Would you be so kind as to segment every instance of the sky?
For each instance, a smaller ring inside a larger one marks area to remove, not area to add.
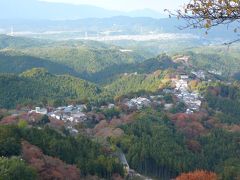
[[[177,8],[182,7],[183,4],[189,2],[189,0],[41,0],[39,1],[55,2],[59,2],[73,4],[83,4],[92,5],[100,7],[111,10],[128,11],[130,11],[142,9],[151,9],[156,11],[161,12],[165,9],[179,9]]]

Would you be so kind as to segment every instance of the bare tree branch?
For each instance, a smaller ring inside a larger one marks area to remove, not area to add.
[[[164,10],[168,12],[170,17],[174,16],[178,18],[178,19],[182,19],[186,21],[186,25],[178,28],[182,30],[187,28],[196,29],[206,29],[206,34],[209,29],[222,24],[227,25],[228,25],[234,22],[236,22],[240,23],[240,0],[191,0],[190,2],[185,5],[184,5],[183,9],[178,10],[174,12],[168,11],[170,10]],[[240,28],[238,25],[233,31],[237,33]],[[238,39],[226,44],[227,45],[240,41]]]

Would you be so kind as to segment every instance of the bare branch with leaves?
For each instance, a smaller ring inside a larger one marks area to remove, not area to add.
[[[236,22],[240,23],[240,0],[191,0],[190,2],[184,5],[183,9],[178,10],[174,12],[174,13],[168,10],[164,10],[169,12],[169,17],[174,16],[180,19],[184,19],[187,22],[185,26],[179,27],[180,29],[191,28],[206,29],[206,32],[213,27],[218,25],[225,24],[229,25],[231,23]],[[237,34],[240,28],[240,27],[235,27],[233,31]],[[234,42],[240,41],[240,39],[238,39]]]

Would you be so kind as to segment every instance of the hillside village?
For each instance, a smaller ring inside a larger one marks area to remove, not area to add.
[[[194,75],[194,79],[192,76],[185,74],[180,74],[175,77],[171,79],[173,84],[172,88],[166,88],[161,90],[158,94],[146,95],[137,97],[129,98],[125,98],[118,102],[113,103],[109,103],[103,106],[98,107],[94,106],[87,107],[87,104],[71,105],[54,108],[44,108],[36,107],[35,110],[30,110],[27,114],[37,113],[35,114],[47,115],[49,118],[64,122],[67,129],[69,129],[72,134],[78,134],[78,129],[74,128],[77,124],[81,123],[85,123],[89,121],[99,122],[106,118],[100,114],[104,111],[108,110],[113,111],[120,109],[120,117],[127,113],[121,109],[124,107],[129,111],[133,112],[138,111],[144,108],[155,108],[157,107],[162,108],[166,111],[169,111],[179,103],[184,103],[185,107],[185,114],[191,114],[200,111],[202,103],[202,96],[196,91],[191,91],[188,85],[189,81],[196,79],[201,80],[206,80],[206,77],[204,71],[192,71],[190,75]],[[171,102],[167,102],[164,97],[168,95],[172,96],[175,100]]]
[[[177,98],[181,101],[184,102],[187,108],[186,113],[189,114],[193,113],[194,112],[199,111],[202,103],[201,100],[201,98],[198,92],[190,92],[189,89],[188,84],[189,76],[185,75],[181,75],[179,80],[174,80],[172,81],[176,84],[176,88],[174,89],[174,93]],[[201,77],[205,77],[203,73],[201,72],[199,76]]]
[[[119,101],[114,103],[110,102],[106,104],[99,107],[87,104],[79,104],[75,105],[71,104],[66,106],[61,106],[56,108],[48,107],[37,107],[33,110],[28,111],[28,116],[32,117],[32,114],[38,114],[43,116],[47,116],[51,121],[53,120],[57,122],[62,123],[65,128],[72,136],[76,136],[81,133],[83,133],[79,126],[92,124],[97,125],[91,130],[83,130],[89,135],[107,137],[112,136],[109,134],[116,135],[122,134],[122,130],[117,128],[118,124],[124,123],[123,119],[130,114],[141,110],[147,108],[160,108],[167,112],[169,112],[174,108],[180,103],[184,103],[184,109],[180,110],[187,115],[192,114],[201,110],[202,101],[203,97],[196,91],[191,91],[188,84],[192,80],[197,79],[203,81],[207,79],[203,71],[192,71],[190,75],[183,73],[171,78],[172,83],[171,87],[162,89],[157,93],[133,97],[131,98],[124,98]],[[130,168],[126,159],[125,154],[120,153],[119,158],[120,161],[124,166],[128,176],[142,177],[142,176]],[[107,123],[106,119],[108,118],[104,112],[110,112],[112,115],[110,121],[115,121],[110,125],[104,125]],[[168,101],[165,97],[172,97],[172,100]],[[190,76],[194,74],[194,77]]]

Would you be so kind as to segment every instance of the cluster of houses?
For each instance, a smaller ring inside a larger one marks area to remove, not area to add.
[[[151,101],[149,99],[142,97],[137,97],[139,98],[135,98],[128,100],[130,101],[125,102],[125,105],[127,105],[129,109],[137,109],[139,110],[145,107],[150,107],[151,105]]]
[[[165,110],[169,110],[175,105],[171,103],[165,103],[163,99],[165,97],[162,95],[154,95],[156,96],[151,96],[147,98],[148,97],[139,97],[128,100],[123,103],[130,109],[135,109],[139,110],[144,108],[156,106],[161,106],[162,104]],[[169,89],[168,93],[172,93],[174,91],[170,90]],[[166,88],[165,90],[167,90]],[[170,91],[172,92],[169,92]]]
[[[208,73],[221,76],[223,73],[220,71],[215,70],[211,70],[209,71],[208,72]]]
[[[59,107],[55,109],[49,109],[37,107],[35,109],[28,112],[30,114],[35,113],[43,115],[47,115],[47,116],[55,119],[61,121],[63,121],[66,127],[72,135],[77,134],[78,134],[78,130],[74,128],[75,125],[81,122],[83,122],[87,120],[87,115],[83,112],[87,109],[86,105],[80,105],[72,106],[74,105],[71,105],[67,106]]]
[[[86,114],[82,112],[87,109],[86,105],[78,105],[74,106],[72,105],[68,105],[70,106],[65,106],[56,108],[54,111],[48,113],[48,117],[49,116],[53,118],[67,122],[68,121],[73,123],[77,123],[85,121],[87,118]]]
[[[184,102],[187,108],[186,113],[189,114],[190,114],[196,111],[199,111],[200,108],[202,103],[200,99],[200,97],[199,93],[195,92],[190,92],[188,87],[188,83],[189,77],[186,75],[182,75],[179,80],[174,80],[176,87],[174,93],[177,98],[183,102]]]
[[[205,80],[206,76],[205,77],[205,72],[202,70],[198,70],[200,71],[192,71],[191,73],[197,77],[198,79]]]
[[[189,77],[188,75],[181,75],[180,78],[172,79],[175,84],[175,89],[164,89],[162,93],[169,94],[173,94],[181,101],[185,104],[187,108],[186,113],[190,114],[194,112],[199,111],[202,103],[199,93],[195,92],[190,92],[188,85]],[[86,105],[70,105],[66,106],[55,108],[57,109],[48,110],[44,108],[36,107],[36,109],[29,112],[30,113],[34,112],[39,114],[46,115],[55,119],[63,121],[66,123],[75,124],[86,121],[88,118],[86,113],[84,113],[87,109]],[[122,103],[130,109],[134,109],[139,110],[143,108],[150,107],[154,105],[164,105],[164,109],[167,110],[171,109],[173,106],[173,104],[169,104],[163,103],[164,95],[154,95],[156,96],[142,97],[138,97],[130,99],[125,99]],[[205,79],[204,71],[199,71],[191,73],[200,78]],[[115,107],[115,104],[108,104],[107,106],[103,106],[99,109],[110,109]]]
[[[57,109],[48,110],[45,108],[36,107],[35,110],[32,110],[28,112],[29,114],[34,113],[45,115],[46,115],[55,119],[60,120],[67,122],[70,122],[77,123],[85,121],[87,119],[86,114],[82,113],[87,109],[86,105],[78,105],[74,106],[72,105],[68,105],[70,106],[66,106],[55,108]]]

